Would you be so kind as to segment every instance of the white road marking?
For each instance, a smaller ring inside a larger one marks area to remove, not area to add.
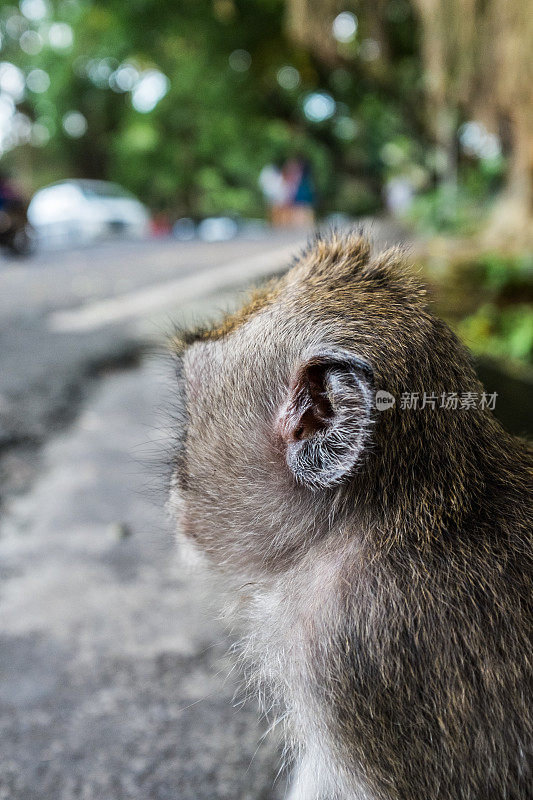
[[[59,311],[51,313],[48,318],[48,329],[57,332],[78,332],[89,331],[131,318],[142,317],[174,305],[182,304],[207,294],[211,294],[239,285],[245,280],[254,280],[262,278],[288,264],[292,256],[298,252],[304,242],[297,242],[278,249],[224,263],[198,273],[137,290],[123,295],[88,304],[66,311]]]

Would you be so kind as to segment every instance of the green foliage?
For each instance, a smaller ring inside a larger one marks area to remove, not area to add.
[[[444,184],[416,197],[409,212],[409,218],[416,228],[425,233],[453,233],[468,234],[474,232],[479,225],[483,218],[483,209],[465,186],[444,185]]]
[[[459,165],[457,180],[442,183],[428,191],[417,196],[409,213],[409,219],[417,228],[426,233],[447,233],[470,234],[476,231],[484,219],[488,206],[502,184],[505,162],[501,155],[495,158],[474,161],[469,160]],[[431,154],[425,158],[431,163]],[[415,144],[410,141],[404,147]]]
[[[468,316],[460,322],[457,329],[459,334],[472,350],[481,355],[489,355],[506,359],[512,359],[533,364],[533,311],[531,305],[523,304],[501,309],[493,304],[484,304],[473,314]]]
[[[501,297],[510,292],[533,292],[533,254],[528,252],[518,255],[508,255],[497,253],[488,253],[480,257],[475,265],[478,280],[488,291]]]
[[[488,159],[480,159],[474,163],[470,162],[464,165],[461,171],[461,180],[466,195],[474,201],[482,202],[494,195],[500,189],[502,185],[505,169],[505,159],[501,154],[496,157]]]
[[[446,273],[446,284],[443,288],[445,296],[442,310],[451,320],[458,333],[475,353],[483,355],[487,354],[528,364],[533,363],[533,256],[530,252],[508,255],[490,252],[468,261],[457,264]]]
[[[352,42],[339,48],[339,62],[326,65],[305,48],[295,46],[285,35],[285,0],[115,0],[48,0],[48,13],[44,20],[26,20],[14,4],[0,8],[1,57],[17,65],[26,76],[37,69],[49,76],[51,86],[42,92],[28,89],[20,108],[40,131],[40,141],[21,147],[9,156],[20,172],[25,170],[33,188],[69,176],[108,178],[122,183],[156,211],[197,216],[230,212],[257,217],[266,211],[257,180],[263,165],[299,155],[311,160],[320,212],[339,211],[354,215],[374,213],[382,207],[386,180],[403,177],[418,194],[410,216],[417,228],[432,232],[470,232],[479,224],[486,199],[500,186],[503,167],[502,157],[490,160],[465,159],[460,165],[458,189],[448,184],[426,191],[440,171],[429,142],[422,100],[423,86],[415,20],[407,0],[390,0],[382,5],[383,18],[376,22],[368,5],[358,7],[358,33]],[[119,90],[112,76],[125,64],[138,75],[156,69],[168,78],[168,93],[150,110],[141,111],[132,104],[132,90]],[[336,104],[334,113],[321,121],[306,116],[305,101],[315,92],[328,93]],[[67,24],[73,33],[72,45],[58,49],[49,42],[49,28],[54,23]],[[87,131],[77,137],[65,131],[65,115],[79,111],[87,121]],[[41,37],[42,48],[30,55],[21,47],[19,33],[25,29]],[[369,41],[375,54],[370,60],[363,55]],[[383,49],[373,37],[382,35]]]
[[[369,65],[356,55],[343,66],[325,67],[308,51],[291,43],[284,32],[285,3],[280,0],[132,0],[53,0],[46,20],[24,22],[16,6],[5,6],[0,14],[0,30],[4,41],[2,56],[28,73],[38,68],[47,72],[51,86],[44,92],[27,91],[23,111],[49,133],[49,141],[40,147],[22,146],[9,157],[21,169],[30,164],[33,188],[69,176],[102,177],[119,181],[155,209],[196,216],[230,211],[255,217],[265,211],[257,180],[263,165],[299,154],[311,160],[321,212],[371,213],[381,204],[382,184],[390,171],[382,150],[394,138],[409,142],[420,135],[411,112],[419,66],[413,21],[407,2],[391,0],[387,18],[390,52]],[[108,77],[125,62],[140,72],[155,68],[169,78],[168,94],[147,114],[133,108],[130,91],[113,91]],[[17,38],[6,34],[9,19],[14,16],[43,36],[44,47],[32,56],[22,51]],[[333,116],[319,123],[306,117],[304,103],[311,92],[329,92],[337,105]],[[73,45],[64,49],[53,49],[46,41],[46,29],[54,22],[68,23],[74,33]],[[64,117],[75,110],[87,120],[87,132],[76,138],[65,132]],[[292,84],[278,78],[284,66],[297,70]],[[372,25],[361,9],[360,26],[363,36],[371,35]],[[405,103],[405,85],[410,85],[409,103]],[[359,53],[359,39],[349,51]]]

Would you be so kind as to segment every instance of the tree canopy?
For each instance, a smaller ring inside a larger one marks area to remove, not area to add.
[[[0,23],[4,44],[1,57],[21,70],[27,86],[18,110],[28,119],[21,149],[9,155],[39,184],[68,175],[115,178],[143,198],[152,208],[197,215],[229,211],[255,216],[263,211],[256,180],[263,165],[299,154],[312,160],[322,209],[364,214],[380,206],[382,181],[392,169],[386,154],[398,149],[399,159],[412,158],[418,149],[422,126],[418,113],[419,60],[416,55],[410,7],[402,0],[391,2],[387,24],[392,29],[386,54],[361,18],[348,16],[348,32],[339,32],[340,59],[326,63],[312,47],[290,35],[286,5],[280,0],[182,0],[178,3],[151,0],[113,1],[65,0],[51,4],[45,0],[22,0],[21,5],[2,8]],[[151,78],[155,88],[159,77],[163,96],[151,107],[149,99],[142,104],[142,82]]]
[[[499,189],[503,175],[507,174],[507,197],[516,198],[521,210],[520,225],[527,226],[533,200],[533,110],[531,68],[533,25],[524,0],[452,3],[441,0],[157,0],[20,0],[19,5],[3,5],[0,11],[0,147],[30,188],[68,176],[101,177],[117,180],[140,196],[154,210],[197,216],[228,211],[254,217],[264,212],[257,179],[262,166],[298,154],[312,161],[321,212],[370,213],[381,206],[385,181],[401,175],[418,192],[451,181],[486,197]],[[435,202],[444,223],[446,206]]]

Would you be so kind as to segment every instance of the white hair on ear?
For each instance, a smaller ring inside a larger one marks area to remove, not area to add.
[[[287,462],[297,481],[311,488],[318,489],[330,487],[339,483],[352,472],[364,450],[372,423],[371,414],[373,393],[368,384],[357,375],[333,369],[327,372],[327,379],[331,389],[331,395],[335,400],[335,416],[330,425],[322,431],[318,431],[313,437],[291,444],[287,451]]]
[[[280,426],[286,440],[286,462],[297,482],[311,489],[323,489],[337,485],[349,476],[360,462],[368,441],[373,417],[374,393],[372,371],[367,363],[346,351],[320,349],[309,355],[300,368],[296,382],[279,414]],[[318,425],[312,426],[305,436],[298,436],[298,427],[303,431],[305,426],[298,424],[320,404],[327,406],[326,412],[317,410]]]

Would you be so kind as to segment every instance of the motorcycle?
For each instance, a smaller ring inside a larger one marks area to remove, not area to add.
[[[33,252],[34,246],[31,227],[27,217],[27,206],[22,200],[11,200],[0,207],[0,247],[6,248],[12,255],[23,257],[28,256]]]

